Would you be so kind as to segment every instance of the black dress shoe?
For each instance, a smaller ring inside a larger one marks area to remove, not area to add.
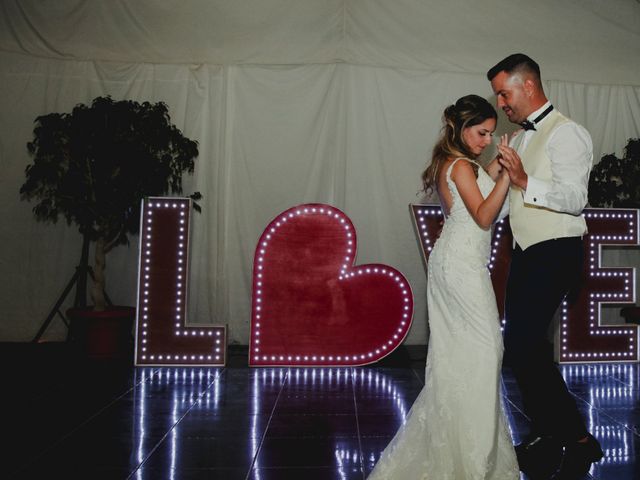
[[[561,443],[549,436],[537,436],[529,438],[522,443],[515,446],[515,450],[520,470],[528,476],[532,480],[548,480],[554,472],[556,472],[560,466],[563,451]]]
[[[553,480],[574,480],[583,478],[589,470],[592,464],[601,460],[604,455],[599,443],[593,436],[589,434],[588,439],[585,443],[576,442],[566,446],[564,455],[560,469]]]

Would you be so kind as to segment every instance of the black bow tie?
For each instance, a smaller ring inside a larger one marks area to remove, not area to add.
[[[536,130],[535,125],[536,124],[538,123],[545,117],[554,109],[553,105],[551,105],[546,109],[532,121],[526,120],[520,124],[521,126],[525,131],[530,130]]]

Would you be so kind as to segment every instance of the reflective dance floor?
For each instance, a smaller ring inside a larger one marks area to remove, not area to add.
[[[5,347],[0,347],[4,371],[2,403],[3,419],[2,478],[163,479],[207,479],[302,480],[364,479],[406,415],[424,382],[424,361],[399,355],[377,366],[352,368],[246,368],[246,354],[230,355],[227,368],[143,368],[100,362],[79,362],[59,346]],[[640,371],[637,364],[610,364],[568,365],[561,368],[593,434],[601,441],[606,456],[585,478],[616,480],[640,478]],[[504,385],[509,419],[515,441],[519,440],[527,424],[510,374],[505,370]]]

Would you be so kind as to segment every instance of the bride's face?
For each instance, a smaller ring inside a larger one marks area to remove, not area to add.
[[[492,136],[496,126],[496,119],[490,118],[479,124],[463,129],[462,133],[462,137],[471,152],[479,156],[485,148],[492,142]]]

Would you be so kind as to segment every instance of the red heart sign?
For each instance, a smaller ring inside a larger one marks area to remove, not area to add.
[[[254,258],[251,336],[249,362],[251,366],[296,365],[314,366],[341,365],[360,365],[372,363],[391,353],[404,339],[411,324],[413,313],[413,299],[410,285],[402,274],[394,268],[379,264],[354,266],[357,244],[356,232],[351,221],[343,212],[329,205],[307,204],[291,208],[277,216],[265,229],[258,242]]]

